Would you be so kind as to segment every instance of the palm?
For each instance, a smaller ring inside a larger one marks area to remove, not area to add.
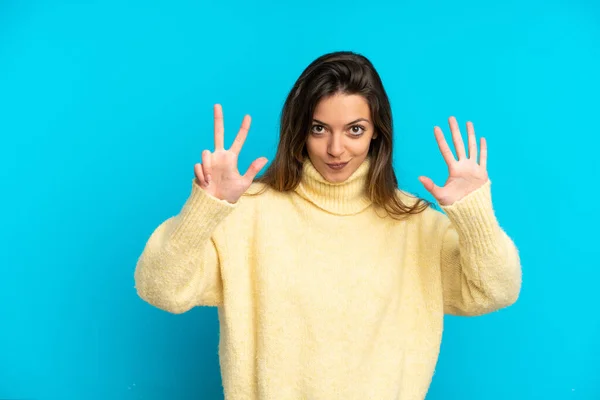
[[[463,141],[455,118],[450,116],[449,123],[458,160],[456,159],[447,143],[441,130],[439,127],[435,127],[434,132],[439,148],[448,167],[449,175],[443,187],[436,186],[431,179],[423,176],[419,178],[425,187],[441,205],[449,205],[463,198],[470,193],[476,190],[488,181],[487,164],[487,148],[485,139],[481,138],[481,150],[479,163],[477,160],[477,143],[472,123],[467,122],[468,142],[468,146],[469,154],[466,153]]]
[[[237,163],[239,154],[245,141],[250,125],[250,116],[245,116],[237,136],[229,150],[224,149],[224,138],[223,115],[221,106],[217,104],[214,108],[215,130],[214,134],[215,142],[215,149],[213,153],[208,150],[202,151],[202,164],[196,164],[195,173],[197,181],[208,193],[217,198],[235,203],[248,188],[259,171],[263,168],[267,161],[263,156],[252,163],[244,175],[239,174]]]
[[[221,198],[227,197],[228,193],[244,191],[247,187],[247,182],[239,172],[237,166],[237,157],[231,152],[221,150],[211,153],[211,184],[214,189],[212,194],[216,197]]]

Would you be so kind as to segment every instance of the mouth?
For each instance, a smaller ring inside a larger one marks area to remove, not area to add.
[[[349,162],[344,162],[342,163],[327,163],[327,166],[334,170],[340,170],[344,168]]]

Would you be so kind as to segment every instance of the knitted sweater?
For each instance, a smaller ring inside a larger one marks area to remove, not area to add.
[[[182,313],[196,306],[218,306],[220,329],[219,355],[225,399],[345,399],[410,400],[423,399],[428,391],[440,349],[444,313],[472,316],[494,311],[515,303],[521,288],[521,269],[517,247],[501,228],[492,209],[490,181],[454,204],[442,207],[446,214],[432,208],[403,220],[392,219],[366,197],[365,186],[370,160],[366,160],[346,182],[333,184],[325,181],[309,161],[305,162],[302,181],[295,191],[283,193],[271,189],[254,196],[263,186],[255,183],[235,205],[212,197],[193,181],[191,192],[181,211],[158,226],[149,238],[135,268],[135,283],[139,297],[152,305],[172,313]],[[416,199],[410,194],[397,190],[406,204]]]

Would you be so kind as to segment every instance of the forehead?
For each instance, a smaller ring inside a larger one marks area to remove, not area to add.
[[[313,115],[314,118],[329,124],[343,124],[361,118],[365,118],[370,119],[370,109],[367,100],[362,96],[355,94],[350,95],[344,94],[336,94],[322,99],[318,102]]]

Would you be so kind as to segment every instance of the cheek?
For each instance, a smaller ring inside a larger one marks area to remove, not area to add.
[[[313,137],[309,137],[307,140],[306,144],[307,152],[309,153],[316,154],[320,153],[320,147],[322,147],[319,143],[319,141],[314,139]]]
[[[362,138],[359,140],[353,140],[349,147],[349,148],[353,150],[351,151],[356,154],[360,154],[368,152],[371,143],[371,139],[364,137],[366,138]]]

